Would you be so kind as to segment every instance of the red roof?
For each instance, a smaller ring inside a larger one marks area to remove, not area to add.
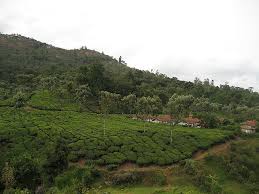
[[[191,117],[187,117],[189,118],[185,118],[184,121],[189,124],[195,124],[200,123],[200,119]]]
[[[161,122],[169,122],[173,120],[173,117],[170,115],[159,115],[159,117],[158,115],[156,119]]]
[[[252,127],[256,127],[257,122],[255,121],[257,120],[249,120],[245,122],[245,124]]]

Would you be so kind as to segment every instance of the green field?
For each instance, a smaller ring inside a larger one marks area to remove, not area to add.
[[[203,129],[174,127],[167,125],[148,123],[143,122],[134,120],[121,115],[110,115],[106,120],[105,134],[104,135],[103,118],[101,115],[90,113],[83,113],[68,111],[55,111],[39,110],[28,107],[23,109],[16,110],[12,108],[2,107],[0,110],[0,130],[1,152],[3,157],[1,157],[1,165],[7,159],[18,155],[22,153],[27,152],[35,158],[44,159],[46,154],[53,148],[58,138],[62,138],[66,140],[69,148],[69,157],[70,161],[76,161],[79,159],[84,159],[88,161],[93,161],[98,164],[120,164],[127,161],[135,162],[140,165],[153,164],[165,165],[174,163],[186,158],[190,158],[194,152],[200,149],[205,149],[213,144],[225,141],[229,137],[233,136],[233,132],[214,129]],[[173,133],[171,142],[171,129]]]
[[[27,103],[29,106],[34,107],[38,109],[49,110],[61,110],[78,111],[79,109],[79,105],[74,103],[72,100],[65,96],[62,96],[62,98],[50,93],[48,90],[41,90],[34,92],[34,93],[31,97]]]

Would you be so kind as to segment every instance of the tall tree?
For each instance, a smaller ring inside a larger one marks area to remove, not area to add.
[[[48,178],[48,181],[53,182],[55,176],[56,176],[68,167],[68,148],[66,143],[64,139],[61,138],[57,140],[56,145],[54,151],[48,154],[47,159],[47,160],[43,166],[44,169]]]
[[[88,85],[81,85],[76,89],[76,93],[75,97],[76,101],[80,103],[81,105],[85,107],[88,103],[89,99],[89,97],[93,96],[92,95],[91,91]]]
[[[174,115],[177,119],[181,119],[179,118],[186,116],[190,113],[190,108],[194,101],[194,97],[191,95],[178,95],[174,94],[169,100],[168,104],[167,105],[168,109],[170,113],[170,114]]]
[[[132,114],[135,110],[137,99],[136,95],[135,94],[131,94],[122,98],[122,102],[125,113],[127,113]]]
[[[100,91],[107,88],[106,87],[109,85],[109,80],[105,75],[105,70],[103,65],[98,63],[99,64],[93,64],[86,66],[81,67],[79,71],[79,73],[77,79],[79,83],[80,84],[85,85],[83,84],[88,84],[92,91],[96,94]]]
[[[101,111],[103,115],[103,134],[106,135],[106,118],[108,114],[112,112],[113,113],[117,113],[119,106],[119,104],[121,96],[118,94],[112,93],[105,91],[101,91],[100,94],[100,98],[99,102]]]

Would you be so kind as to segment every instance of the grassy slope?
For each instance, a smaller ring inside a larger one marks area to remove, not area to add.
[[[191,179],[186,175],[177,172],[177,165],[171,169],[172,173],[166,178],[170,180],[167,185],[163,186],[149,186],[141,185],[133,187],[114,187],[104,188],[100,191],[106,192],[110,192],[110,194],[153,194],[157,193],[166,194],[171,194],[190,193],[194,194],[198,193],[202,194],[203,192],[193,184]],[[234,179],[227,174],[226,169],[217,162],[212,160],[202,160],[200,161],[203,165],[212,175],[217,177],[221,186],[223,187],[223,192],[226,194],[248,194],[250,193],[249,189],[246,185],[239,182]],[[255,138],[248,138],[250,139],[232,141],[237,144],[238,144],[242,147],[243,145],[250,146],[254,148],[258,148],[259,144],[259,138],[253,137]],[[221,152],[217,152],[209,151],[209,155],[214,155],[219,156],[228,155],[230,150],[230,146],[225,146],[226,150],[221,150]],[[153,166],[151,170],[157,170]],[[161,169],[158,166],[157,169]]]
[[[204,164],[209,171],[213,174],[217,176],[219,179],[220,184],[223,186],[224,190],[225,193],[230,194],[237,194],[235,193],[242,194],[246,194],[250,193],[249,189],[246,185],[239,182],[232,177],[227,173],[225,168],[217,162],[212,160],[203,160]],[[250,149],[258,149],[259,145],[259,138],[255,136],[257,135],[253,135],[247,139],[243,139],[233,142],[237,145],[239,149],[243,149],[243,147],[248,146],[250,146]],[[221,153],[221,156],[228,156],[230,152],[229,148],[227,149]],[[255,158],[248,158],[251,160],[255,160]],[[256,160],[257,162],[258,160],[258,156]]]
[[[42,90],[40,91],[36,91],[34,94],[28,102],[27,104],[32,107],[40,109],[53,110],[63,110],[78,111],[79,109],[79,105],[74,102],[70,99],[65,97],[61,98],[56,96],[52,94],[47,90]]]
[[[160,164],[169,164],[185,158],[191,157],[193,152],[202,148],[207,148],[214,143],[223,141],[234,133],[215,129],[197,129],[177,127],[173,129],[173,143],[170,145],[170,134],[171,126],[159,124],[146,123],[146,132],[143,131],[144,122],[130,119],[125,116],[111,115],[106,121],[106,135],[103,134],[103,120],[101,116],[97,114],[73,112],[69,111],[52,111],[29,109],[22,109],[17,111],[12,108],[4,107],[0,109],[0,133],[1,141],[5,142],[1,148],[1,152],[6,156],[0,161],[26,151],[36,156],[33,157],[44,159],[45,153],[52,149],[57,139],[61,136],[67,140],[70,151],[70,159],[75,160],[82,158],[94,160],[102,164],[121,163],[125,161],[132,161],[141,164],[147,164],[151,163]]]

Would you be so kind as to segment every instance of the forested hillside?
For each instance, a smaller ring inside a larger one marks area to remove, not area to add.
[[[230,86],[226,84],[218,86],[214,85],[214,81],[207,79],[202,81],[197,78],[192,82],[182,81],[157,72],[144,71],[129,67],[120,56],[118,60],[103,53],[87,49],[84,45],[81,49],[66,50],[19,35],[10,35],[0,34],[0,168],[1,173],[0,193],[47,193],[51,194],[60,193],[107,193],[106,188],[113,193],[124,193],[118,186],[139,185],[132,191],[138,193],[181,193],[185,192],[198,193],[236,193],[230,188],[231,184],[242,184],[246,186],[240,189],[244,193],[258,191],[258,176],[253,172],[255,168],[249,165],[257,165],[258,139],[255,132],[253,142],[243,151],[238,149],[244,144],[232,145],[231,157],[215,158],[209,155],[207,161],[201,164],[190,160],[197,151],[206,150],[214,145],[242,137],[246,139],[240,132],[240,125],[243,121],[259,119],[259,94],[250,88],[246,89]],[[200,121],[198,128],[178,126],[186,117],[195,119]],[[147,122],[148,118],[163,116],[173,119],[168,122],[160,123]],[[142,171],[128,169],[120,171],[121,165],[134,165],[148,169]],[[219,160],[218,169],[207,170],[214,160]],[[230,170],[229,174],[225,173],[222,167]],[[241,170],[236,171],[238,165],[243,166]],[[149,170],[149,165],[155,165],[154,169]],[[220,186],[226,180],[230,182]],[[172,165],[168,170],[163,168]],[[149,188],[156,185],[157,189]],[[242,158],[237,157],[241,152]],[[251,152],[246,151],[251,148]]]
[[[121,99],[125,106],[115,107],[110,111],[116,113],[135,113],[139,111],[136,104],[132,110],[126,106],[135,101],[140,101],[139,104],[147,104],[144,110],[142,105],[141,110],[147,113],[156,114],[168,112],[174,113],[180,110],[173,111],[169,104],[176,104],[183,101],[187,107],[181,107],[181,112],[185,115],[191,112],[201,115],[205,112],[210,112],[230,115],[239,122],[248,119],[255,119],[258,112],[259,98],[259,94],[251,89],[245,89],[226,85],[215,86],[213,80],[206,79],[202,81],[197,78],[192,82],[181,81],[174,77],[170,78],[158,72],[154,73],[147,71],[143,71],[129,67],[124,63],[104,54],[93,51],[83,47],[80,49],[68,50],[62,49],[28,38],[18,35],[8,35],[0,34],[0,89],[1,99],[5,100],[14,96],[19,92],[29,96],[41,89],[45,89],[49,91],[60,98],[67,98],[74,103],[77,103],[86,106],[87,101],[94,105],[94,110],[98,112],[98,101],[101,95],[99,91],[106,91],[111,94],[119,94],[117,98]],[[157,107],[151,108],[146,107],[155,100]],[[87,100],[81,97],[86,95],[89,97]],[[116,98],[116,95],[111,97]]]

